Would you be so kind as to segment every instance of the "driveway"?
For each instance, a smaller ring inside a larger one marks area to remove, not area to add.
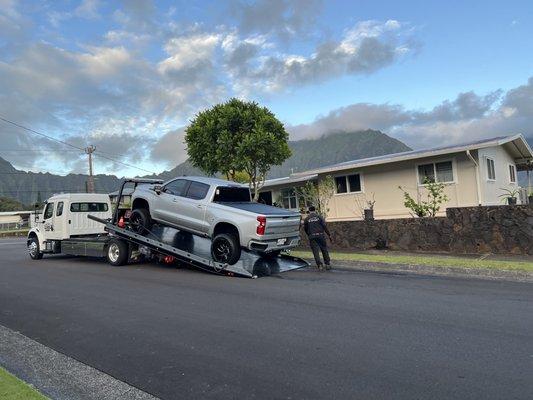
[[[0,323],[60,352],[70,356],[156,396],[167,399],[182,398],[224,399],[248,398],[287,399],[352,399],[356,398],[393,399],[529,399],[533,398],[533,284],[490,281],[367,272],[333,271],[325,273],[301,270],[255,280],[216,276],[204,272],[145,264],[114,268],[101,261],[58,256],[32,262],[26,255],[23,241],[19,239],[0,240]]]

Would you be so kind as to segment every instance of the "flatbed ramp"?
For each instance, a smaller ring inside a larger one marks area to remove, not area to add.
[[[229,275],[234,275],[251,278],[261,277],[302,268],[309,266],[307,262],[300,258],[284,254],[274,257],[263,257],[255,253],[243,249],[240,260],[232,265],[216,262],[212,259],[210,251],[211,240],[171,228],[157,225],[146,235],[141,235],[126,228],[122,228],[108,221],[89,215],[89,218],[105,225],[105,230],[113,236],[147,248],[154,252],[174,257],[178,262],[215,273]]]

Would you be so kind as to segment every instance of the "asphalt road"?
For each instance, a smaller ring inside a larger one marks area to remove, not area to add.
[[[0,323],[54,349],[162,398],[247,399],[251,398],[278,399],[533,399],[533,284],[340,271],[321,273],[310,271],[293,271],[277,277],[265,277],[256,280],[215,276],[205,272],[148,265],[113,268],[102,262],[79,258],[49,257],[39,261],[28,260],[22,240],[6,239],[0,241]]]

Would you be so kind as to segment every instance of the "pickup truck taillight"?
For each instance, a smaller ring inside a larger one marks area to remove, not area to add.
[[[257,235],[263,235],[265,234],[266,222],[266,217],[264,216],[259,216],[257,217],[258,225],[256,231]]]

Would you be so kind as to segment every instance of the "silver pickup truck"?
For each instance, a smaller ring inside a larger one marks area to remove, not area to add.
[[[300,215],[295,212],[254,202],[252,202],[249,188],[240,184],[215,178],[195,177],[181,177],[169,181],[161,185],[139,185],[132,194],[132,212],[130,218],[131,225],[140,233],[146,233],[155,222],[199,235],[211,238],[211,252],[214,260],[231,264],[235,263],[240,259],[241,247],[270,256],[275,256],[282,250],[292,248],[299,244]]]

